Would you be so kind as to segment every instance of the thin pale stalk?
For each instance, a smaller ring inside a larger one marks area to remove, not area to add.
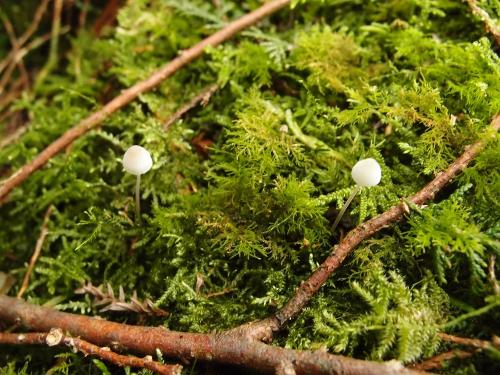
[[[137,175],[135,190],[135,216],[136,222],[139,226],[141,224],[141,220],[140,213],[141,209],[140,208],[140,185],[141,175]]]
[[[361,186],[356,185],[355,189],[353,190],[337,216],[337,217],[332,227],[332,232],[334,232],[339,223],[346,211],[352,201],[361,189]]]

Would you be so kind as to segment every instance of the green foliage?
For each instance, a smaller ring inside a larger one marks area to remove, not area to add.
[[[488,256],[495,250],[498,256],[499,242],[485,233],[481,233],[480,227],[471,220],[471,211],[459,203],[459,198],[455,196],[441,203],[432,205],[428,208],[413,214],[409,221],[411,228],[406,234],[409,249],[414,256],[430,255],[437,278],[441,283],[445,283],[448,277],[459,283],[465,279],[464,266],[467,265],[470,281],[476,288],[487,281]],[[453,271],[447,278],[447,271]]]
[[[316,316],[314,320],[315,331],[324,339],[323,343],[337,352],[352,351],[359,346],[363,346],[373,359],[396,358],[404,362],[410,362],[422,356],[431,356],[438,347],[439,341],[437,335],[439,324],[443,318],[446,295],[430,278],[425,279],[419,288],[408,288],[403,278],[394,271],[390,271],[387,277],[381,268],[373,268],[361,282],[353,281],[351,285],[352,292],[365,303],[365,312],[360,311],[353,319],[345,312],[338,311],[338,319],[335,313],[326,309]]]
[[[310,349],[322,347],[354,357],[414,362],[437,351],[436,333],[444,329],[489,340],[500,317],[488,265],[499,268],[500,212],[498,200],[500,145],[498,135],[484,130],[500,108],[500,62],[492,40],[464,2],[443,0],[372,1],[297,0],[292,10],[282,10],[217,47],[208,48],[203,56],[104,121],[16,188],[0,210],[0,270],[18,279],[10,294],[16,294],[39,234],[44,212],[53,205],[45,241],[26,294],[27,299],[77,313],[98,314],[89,297],[74,293],[85,282],[124,287],[171,313],[166,319],[150,318],[143,323],[196,332],[218,331],[270,315],[286,302],[298,284],[319,266],[345,231],[379,214],[419,190],[475,140],[490,139],[484,152],[427,207],[411,207],[408,220],[386,228],[368,241],[364,241],[278,341],[288,347]],[[0,149],[0,180],[8,177],[70,127],[115,96],[226,23],[261,5],[261,1],[142,0],[126,2],[119,11],[115,25],[109,25],[97,39],[91,25],[103,10],[91,3],[87,25],[61,35],[58,65],[35,90],[24,94],[6,109],[0,108],[0,134],[7,134],[15,124],[2,114],[16,110],[30,124],[21,139]],[[23,348],[0,357],[0,370],[8,374],[47,371],[54,373],[117,373],[124,370],[71,353],[58,353],[57,362],[47,361],[54,355]],[[134,176],[124,173],[120,158],[131,144],[140,144],[152,152],[154,168],[141,178],[142,227],[134,224]],[[350,169],[359,159],[373,156],[383,168],[379,186],[362,189],[334,234],[330,225],[354,187]],[[163,125],[170,115],[207,85],[218,82],[219,88],[206,105],[193,108],[165,132]],[[0,6],[20,35],[30,22],[36,4],[25,1]],[[479,372],[493,365],[493,353],[449,365]],[[23,60],[32,75],[47,61],[44,48],[29,53]],[[134,321],[132,313],[106,313],[109,320]],[[494,2],[478,1],[491,16],[499,12]],[[50,32],[50,17],[45,18],[35,36]],[[0,32],[0,50],[4,56],[11,46]]]

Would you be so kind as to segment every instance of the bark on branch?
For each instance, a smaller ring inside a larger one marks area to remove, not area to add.
[[[149,358],[140,358],[132,356],[121,355],[111,351],[109,347],[100,347],[79,338],[64,335],[60,329],[54,329],[47,333],[0,333],[0,344],[23,345],[27,344],[34,345],[60,346],[64,345],[69,347],[73,350],[81,352],[86,355],[90,355],[122,367],[126,366],[144,368],[148,369],[162,375],[177,375],[181,374],[182,366],[178,365],[167,365],[156,362]]]
[[[0,203],[2,203],[10,192],[19,185],[33,173],[44,165],[55,155],[64,149],[76,139],[83,135],[98,125],[109,116],[135,99],[141,94],[154,88],[181,68],[202,55],[207,47],[216,46],[227,40],[240,31],[252,25],[289,4],[290,0],[273,0],[266,3],[257,9],[230,23],[222,29],[206,38],[187,50],[182,51],[180,55],[155,72],[151,76],[127,89],[98,110],[67,131],[52,143],[30,162],[26,164],[0,185]]]
[[[300,351],[271,346],[254,340],[250,340],[230,332],[210,334],[202,334],[171,331],[161,327],[148,327],[127,325],[90,317],[61,312],[31,304],[16,298],[0,295],[0,320],[16,323],[32,330],[46,332],[56,327],[71,335],[100,346],[119,347],[123,350],[152,355],[159,349],[165,356],[177,359],[211,361],[242,366],[266,372],[274,372],[285,367],[291,368],[297,374],[329,374],[362,375],[370,374],[383,375],[401,374],[414,375],[423,373],[405,368],[398,362],[380,363],[360,360],[342,356],[329,354],[322,351]]]

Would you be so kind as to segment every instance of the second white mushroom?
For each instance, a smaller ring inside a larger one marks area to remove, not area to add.
[[[351,171],[351,175],[356,184],[355,188],[350,195],[339,213],[332,227],[332,231],[334,231],[339,223],[345,212],[352,201],[359,191],[364,187],[376,186],[380,183],[381,177],[381,169],[379,163],[375,159],[371,158],[367,158],[359,161],[355,164]]]

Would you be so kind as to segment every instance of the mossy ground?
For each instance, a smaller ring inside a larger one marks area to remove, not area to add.
[[[138,322],[134,313],[99,313],[90,296],[74,294],[84,282],[121,286],[130,296],[135,289],[141,299],[149,298],[171,314],[166,319],[142,318],[141,323],[195,332],[221,330],[270,315],[292,295],[294,288],[318,266],[345,231],[383,211],[419,189],[463,151],[465,146],[484,136],[489,120],[500,111],[500,61],[497,48],[464,2],[443,0],[354,1],[300,1],[293,10],[283,10],[216,48],[105,121],[14,190],[8,202],[0,208],[0,270],[18,279],[10,294],[16,294],[38,236],[45,210],[52,205],[48,236],[26,295],[29,301],[72,312],[96,315],[123,322]],[[488,340],[500,331],[500,296],[496,295],[487,264],[500,258],[499,143],[497,136],[466,171],[425,208],[413,208],[407,219],[363,242],[276,343],[293,348],[321,348],[359,358],[415,362],[447,349],[436,335],[442,331]],[[112,98],[227,22],[259,6],[259,1],[138,0],[128,2],[119,11],[116,25],[109,26],[98,39],[92,32],[92,21],[101,11],[92,1],[88,25],[62,34],[57,64],[45,78],[7,109],[21,111],[30,126],[20,140],[0,150],[2,179],[33,158],[60,134]],[[124,372],[91,358],[42,348],[1,348],[0,373],[93,373]],[[335,234],[330,231],[331,222],[354,186],[349,173],[357,159],[373,156],[383,168],[381,185],[362,190]],[[120,160],[126,148],[138,143],[152,152],[154,168],[142,178],[142,226],[134,225],[134,176],[124,173]],[[450,364],[444,372],[472,374],[500,370],[498,351],[490,350]],[[221,85],[206,107],[196,107],[165,132],[162,125],[175,110],[209,84]],[[30,21],[37,1],[23,1],[0,6],[21,33]],[[27,56],[26,66],[35,71],[45,63],[45,47]],[[477,1],[496,20],[499,16],[499,2]],[[0,34],[0,53],[5,56],[11,48],[6,35]],[[74,2],[73,18],[84,2]],[[51,29],[49,18],[41,28]],[[279,131],[287,124],[289,133]]]

